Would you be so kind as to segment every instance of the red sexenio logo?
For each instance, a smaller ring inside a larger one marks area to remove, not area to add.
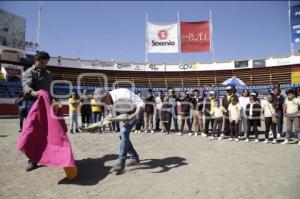
[[[168,32],[165,30],[162,30],[158,31],[157,37],[158,35],[159,39],[164,40],[166,40],[168,37]]]

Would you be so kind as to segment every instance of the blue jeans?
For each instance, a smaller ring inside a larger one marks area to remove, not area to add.
[[[138,160],[139,158],[139,157],[132,144],[130,140],[130,133],[133,127],[139,122],[141,117],[142,117],[142,114],[139,115],[139,116],[135,118],[130,122],[128,124],[124,125],[124,123],[121,123],[120,130],[120,139],[121,139],[119,155],[119,162],[124,166],[126,161],[127,155],[128,152],[130,159],[134,159]]]
[[[99,122],[100,121],[102,116],[102,112],[92,112],[92,115],[93,123]]]
[[[277,133],[278,133],[282,136],[283,122],[283,112],[282,111],[278,111],[278,120],[277,129]]]
[[[100,121],[102,116],[102,112],[92,112],[92,117],[93,123],[96,123]],[[101,132],[101,128],[100,127],[95,131],[100,132]]]
[[[74,130],[74,126],[75,126],[75,130],[79,129],[78,128],[78,114],[75,110],[74,112],[72,111],[69,112],[70,118],[70,129],[71,131]]]

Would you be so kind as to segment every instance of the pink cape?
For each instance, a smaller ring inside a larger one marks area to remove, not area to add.
[[[66,133],[67,131],[67,127],[64,119],[60,119],[54,116],[63,115],[59,110],[55,111],[53,107],[51,106],[52,102],[50,97],[46,91],[41,90],[39,96],[37,100],[33,105],[24,123],[23,127],[22,132],[19,137],[17,145],[18,149],[25,154],[28,158],[34,162],[39,163],[43,165],[55,167],[75,167],[75,164],[70,143]]]

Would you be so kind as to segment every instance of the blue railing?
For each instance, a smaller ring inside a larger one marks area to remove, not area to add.
[[[14,97],[18,96],[22,89],[22,86],[21,81],[9,81],[3,80],[5,81],[0,81],[0,97]],[[225,95],[226,91],[226,86],[218,86],[214,87],[187,87],[183,88],[179,87],[174,87],[174,90],[177,91],[182,92],[182,93],[196,89],[200,90],[202,92],[203,90],[208,91],[213,90],[220,96],[221,96]],[[259,94],[260,95],[265,95],[269,92],[267,91],[273,88],[273,85],[253,85],[249,86],[237,86],[236,89],[239,92],[244,89],[252,90],[256,90]],[[62,95],[65,95],[69,93],[70,89],[70,85],[64,84],[55,84],[54,87],[54,93]],[[73,92],[78,90],[76,89],[85,90],[91,92],[95,90],[96,86],[76,86],[76,85],[71,88]],[[300,84],[281,84],[281,88],[285,90],[289,89],[290,88],[300,87]],[[145,93],[149,89],[145,87],[137,87],[135,88],[128,88],[132,91]],[[163,87],[155,87],[151,89],[155,92],[161,90],[165,92],[167,91],[167,88]],[[110,90],[115,89],[112,87],[106,87],[106,89]]]

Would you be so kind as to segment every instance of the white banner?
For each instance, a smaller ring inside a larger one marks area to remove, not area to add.
[[[165,64],[149,64],[145,66],[145,71],[160,72],[164,72],[165,70]]]
[[[196,64],[186,64],[170,65],[166,65],[166,71],[183,71],[181,72],[188,71],[197,71],[198,67],[198,64],[194,63]]]
[[[155,24],[148,22],[147,25],[147,32],[146,45],[148,53],[177,53],[179,52],[178,43],[178,25],[177,23],[167,24]]]

